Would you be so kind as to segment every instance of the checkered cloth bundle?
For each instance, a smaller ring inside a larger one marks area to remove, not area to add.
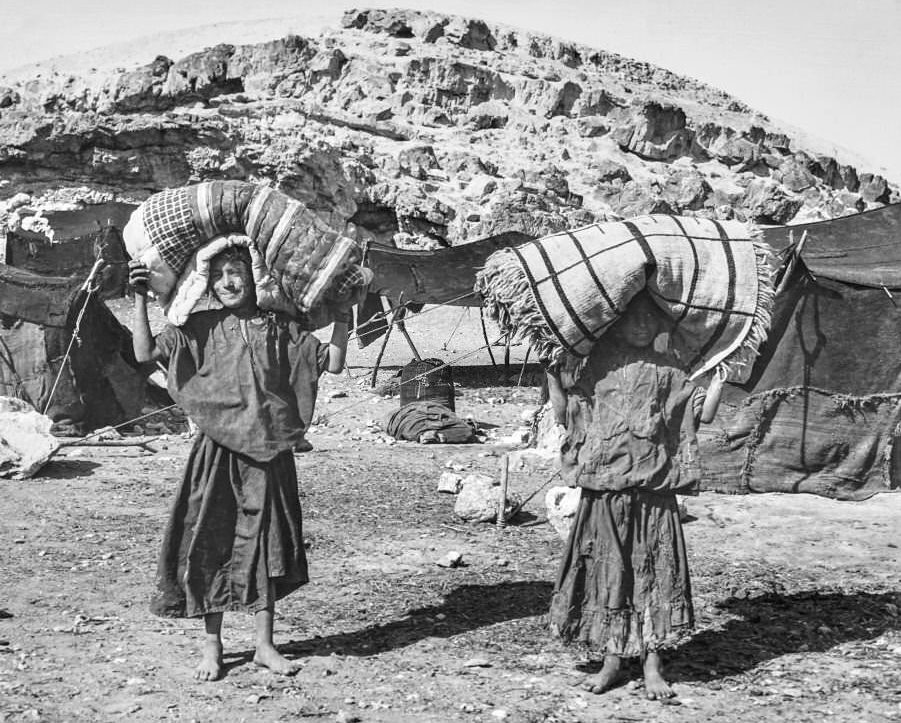
[[[672,335],[688,367],[697,375],[721,365],[731,381],[746,380],[760,344],[766,339],[774,293],[772,282],[772,254],[755,229],[743,223],[660,215],[652,215],[621,222],[600,223],[538,239],[493,253],[477,276],[475,289],[481,293],[490,314],[499,321],[501,329],[528,339],[543,362],[555,366],[586,357],[595,343],[621,315],[632,297],[645,287],[672,322]]]
[[[150,197],[134,212],[123,234],[130,254],[145,261],[151,269],[150,285],[167,308],[183,273],[197,267],[195,254],[213,239],[233,234],[244,234],[259,252],[271,282],[289,304],[305,314],[335,293],[331,288],[339,277],[346,287],[348,275],[362,260],[362,248],[357,241],[334,230],[301,203],[272,188],[240,181],[214,181],[162,191]],[[262,307],[281,305],[271,301],[268,294],[258,300]],[[183,318],[184,298],[177,316]]]

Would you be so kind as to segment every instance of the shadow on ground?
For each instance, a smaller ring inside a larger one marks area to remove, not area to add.
[[[282,651],[290,655],[330,655],[369,656],[404,647],[429,637],[447,638],[501,622],[542,615],[547,612],[552,592],[552,584],[545,581],[518,581],[487,585],[465,585],[451,590],[441,604],[415,609],[402,619],[349,632],[291,642],[281,647]]]
[[[72,479],[87,475],[102,465],[99,463],[87,460],[63,459],[53,459],[44,466],[40,471],[39,475],[41,478],[54,479]]]
[[[721,610],[736,617],[718,629],[702,631],[668,655],[667,671],[674,681],[707,681],[746,671],[762,663],[782,655],[809,651],[822,652],[842,643],[871,639],[889,631],[901,629],[901,618],[898,614],[901,591],[883,593],[853,592],[825,593],[813,590],[787,594],[771,593],[745,599],[729,598],[719,604]]]

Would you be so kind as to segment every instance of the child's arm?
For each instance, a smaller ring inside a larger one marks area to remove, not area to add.
[[[707,389],[700,417],[700,421],[704,423],[709,423],[713,421],[720,403],[724,383],[725,379],[724,375],[716,371]]]
[[[344,369],[348,339],[348,327],[351,315],[351,307],[349,306],[345,309],[340,309],[338,314],[336,314],[328,350],[328,363],[325,370],[336,375]]]
[[[566,421],[567,394],[558,375],[549,371],[546,374],[548,389],[548,396],[554,415],[555,423],[561,425],[565,425]]]
[[[140,363],[155,361],[161,358],[152,334],[150,328],[147,310],[147,283],[149,275],[149,269],[142,261],[132,260],[129,264],[129,283],[135,293],[133,316],[133,348],[136,360]]]

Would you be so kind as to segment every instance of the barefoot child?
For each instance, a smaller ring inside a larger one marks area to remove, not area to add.
[[[294,672],[294,666],[273,647],[274,602],[308,582],[293,447],[302,440],[305,430],[298,408],[313,403],[320,373],[343,370],[347,341],[347,325],[344,315],[334,325],[330,344],[323,344],[286,315],[258,310],[248,248],[233,246],[215,256],[210,263],[209,290],[223,308],[193,313],[182,327],[168,326],[154,339],[149,328],[146,296],[148,268],[139,261],[130,262],[130,282],[136,292],[134,311],[134,352],[139,361],[164,360],[168,366],[168,386],[172,396],[199,428],[170,516],[159,561],[156,592],[150,607],[155,614],[172,617],[203,617],[205,629],[201,658],[194,675],[199,680],[216,680],[222,673],[221,629],[224,612],[237,610],[254,613],[256,646],[254,662],[282,675]]]
[[[696,420],[711,421],[719,403],[723,382],[715,376],[705,396],[668,357],[654,351],[653,343],[661,329],[660,312],[645,291],[634,298],[617,324],[595,345],[583,371],[566,392],[566,437],[561,452],[564,475],[583,491],[559,573],[549,615],[551,628],[566,641],[580,641],[605,658],[601,671],[587,680],[586,687],[597,694],[614,686],[623,657],[642,657],[646,695],[653,700],[675,695],[663,677],[659,649],[677,642],[693,625],[693,611],[685,547],[675,493],[690,491],[697,480]]]

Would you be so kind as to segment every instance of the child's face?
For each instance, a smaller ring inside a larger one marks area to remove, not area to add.
[[[229,309],[240,309],[253,302],[254,287],[250,272],[246,265],[240,261],[213,259],[211,263],[209,277],[210,289],[223,306]]]
[[[654,303],[641,298],[631,302],[624,314],[617,323],[616,328],[617,336],[630,346],[638,348],[644,348],[652,344],[660,331],[661,324],[658,311]]]

